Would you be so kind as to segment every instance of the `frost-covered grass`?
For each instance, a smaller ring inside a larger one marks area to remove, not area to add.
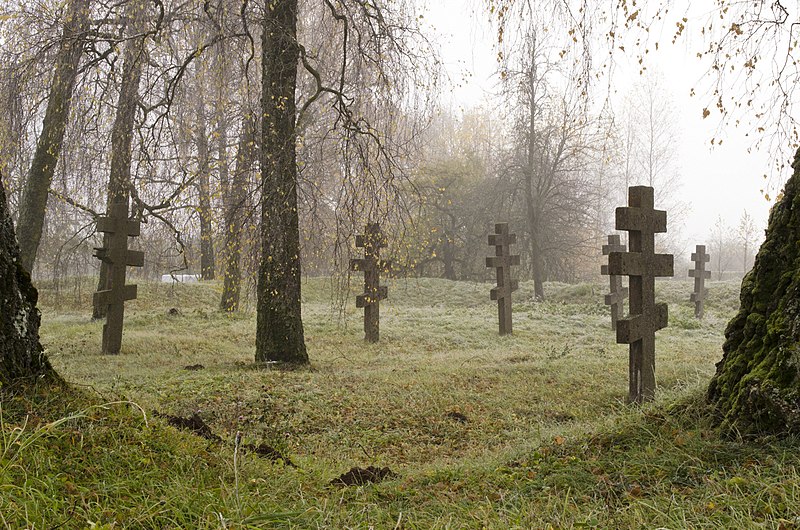
[[[669,303],[671,327],[658,333],[657,347],[658,401],[641,409],[623,404],[627,388],[627,346],[614,344],[600,285],[547,284],[547,302],[532,302],[532,285],[523,283],[515,298],[514,336],[497,337],[496,306],[488,300],[488,285],[427,279],[390,281],[390,298],[382,307],[381,344],[366,345],[351,295],[344,316],[331,307],[330,281],[311,278],[304,286],[304,320],[312,368],[293,371],[267,369],[253,365],[254,315],[225,316],[216,310],[219,285],[140,285],[140,299],[128,304],[123,354],[112,358],[98,355],[101,324],[89,322],[88,294],[65,297],[43,290],[44,319],[43,340],[55,366],[74,389],[4,398],[0,469],[0,527],[92,526],[146,528],[531,528],[588,526],[605,528],[794,527],[800,502],[799,456],[794,440],[748,442],[720,439],[710,425],[701,395],[721,355],[722,331],[738,305],[736,283],[713,283],[705,321],[695,321],[689,300],[690,282],[659,282],[658,298]],[[185,415],[196,411],[224,441],[219,445],[167,426],[153,412]],[[328,484],[352,466],[389,466],[398,475],[381,483],[347,488]],[[237,431],[245,443],[266,443],[286,454],[298,467],[286,467],[234,449]],[[186,371],[185,365],[203,364],[204,370]]]

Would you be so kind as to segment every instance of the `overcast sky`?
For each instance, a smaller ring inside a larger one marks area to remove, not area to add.
[[[710,143],[720,122],[712,116],[702,120],[702,112],[709,102],[699,97],[689,97],[690,89],[697,87],[706,67],[695,58],[696,47],[684,42],[676,46],[662,45],[652,59],[652,69],[659,71],[665,81],[664,89],[671,95],[676,110],[675,125],[679,168],[683,183],[681,195],[692,205],[684,226],[688,249],[696,244],[704,244],[719,214],[734,230],[745,208],[761,228],[765,229],[770,205],[760,191],[765,185],[762,175],[770,171],[769,157],[759,153],[747,154],[747,148],[752,146],[752,141],[746,138],[742,130],[726,129],[723,145],[710,149]],[[426,0],[425,19],[432,29],[440,47],[441,57],[453,84],[452,90],[445,91],[445,102],[462,109],[484,104],[490,108],[498,104],[489,99],[498,79],[494,77],[497,50],[493,46],[497,36],[488,26],[486,13],[475,13],[465,0]],[[612,80],[619,95],[638,81],[638,66],[631,72],[620,57]],[[780,188],[789,174],[772,178],[772,197],[776,187]]]

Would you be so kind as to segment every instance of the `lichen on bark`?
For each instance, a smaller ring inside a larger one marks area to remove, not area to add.
[[[36,306],[38,294],[20,260],[20,254],[12,221],[8,214],[4,186],[0,175],[0,388],[13,383],[34,381],[41,377],[56,377],[48,361],[39,340],[40,314]]]
[[[708,397],[724,430],[748,435],[765,434],[800,433],[800,149],[792,165],[794,172],[786,184],[783,196],[772,209],[765,240],[758,253],[752,270],[742,280],[739,311],[726,327],[722,358],[708,389]]]

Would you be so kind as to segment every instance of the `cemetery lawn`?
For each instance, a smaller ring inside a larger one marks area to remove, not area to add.
[[[694,320],[690,281],[658,282],[657,299],[670,305],[670,327],[657,333],[658,401],[640,408],[626,405],[628,346],[615,344],[600,285],[546,285],[547,303],[531,302],[532,284],[523,283],[514,298],[514,336],[497,337],[497,305],[488,300],[489,285],[428,279],[389,281],[389,299],[381,304],[381,343],[366,344],[351,292],[344,321],[330,303],[334,298],[328,279],[309,279],[304,285],[304,318],[311,368],[288,370],[254,365],[255,315],[228,316],[217,311],[219,284],[186,285],[139,284],[139,300],[127,303],[122,355],[99,356],[101,323],[90,323],[90,290],[40,290],[43,318],[42,339],[52,362],[70,388],[39,388],[37,393],[3,395],[0,424],[0,528],[549,528],[632,528],[655,527],[800,528],[800,452],[795,439],[721,439],[712,427],[702,394],[721,355],[724,326],[738,307],[738,282],[711,282],[705,321]],[[379,483],[345,486],[330,483],[354,466],[388,468],[392,473]],[[221,443],[169,426],[164,415],[189,416],[195,411]],[[292,462],[272,460],[243,446],[265,444]]]

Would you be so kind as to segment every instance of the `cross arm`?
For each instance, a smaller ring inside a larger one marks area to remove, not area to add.
[[[636,231],[651,231],[655,233],[663,233],[667,231],[667,216],[666,211],[648,209],[636,207],[617,207],[615,214],[615,227],[617,230]]]
[[[370,234],[368,235],[356,235],[356,247],[362,248],[365,247],[370,246],[373,248],[384,248],[388,246],[388,240],[383,234],[379,234],[375,235]]]
[[[363,308],[388,298],[388,287],[384,286],[379,286],[376,293],[369,294],[365,294],[356,296],[356,308]]]
[[[622,290],[613,293],[605,294],[604,299],[605,305],[611,305],[615,303],[619,303],[623,302],[628,295],[630,289],[626,288],[622,288]]]
[[[689,277],[695,278],[699,278],[710,279],[713,272],[710,271],[693,269],[689,269],[688,273]]]
[[[510,285],[508,286],[501,286],[495,287],[490,290],[490,299],[494,301],[494,300],[498,300],[510,295],[512,292],[517,290],[519,286],[518,280],[511,280]]]
[[[365,270],[369,267],[370,263],[367,259],[350,259],[350,271],[361,271]]]
[[[627,249],[625,245],[617,243],[618,244],[608,244],[602,246],[602,254],[607,255],[613,252],[625,252]]]
[[[646,272],[658,277],[668,277],[674,275],[674,263],[673,256],[668,254],[655,254],[648,256],[635,252],[619,253],[621,252],[612,252],[609,256],[608,272],[613,275],[638,276],[643,276]]]
[[[490,234],[488,237],[488,244],[494,246],[500,246],[507,245],[516,244],[517,240],[517,235],[514,233],[510,234]]]
[[[93,294],[93,299],[94,303],[100,306],[107,306],[115,302],[122,302],[136,299],[138,292],[137,285],[126,285],[121,289],[111,289],[98,291]]]
[[[118,261],[122,261],[120,257],[121,252],[113,249],[108,249],[104,247],[94,247],[94,256],[104,262],[113,265]],[[123,250],[125,265],[133,267],[140,267],[144,266],[144,252],[140,251],[127,250]]]
[[[392,271],[392,260],[361,259],[350,259],[350,271],[369,271],[377,269],[381,272],[388,273]]]
[[[647,334],[665,328],[668,321],[668,309],[667,304],[660,303],[654,305],[654,310],[653,314],[633,315],[617,321],[617,343],[630,344],[642,339]]]
[[[510,256],[495,256],[486,258],[486,267],[500,267],[518,265],[520,264],[520,255],[512,255]]]
[[[97,231],[105,233],[123,233],[130,237],[135,237],[140,235],[140,222],[131,220],[126,218],[104,217],[100,217],[97,221]]]

